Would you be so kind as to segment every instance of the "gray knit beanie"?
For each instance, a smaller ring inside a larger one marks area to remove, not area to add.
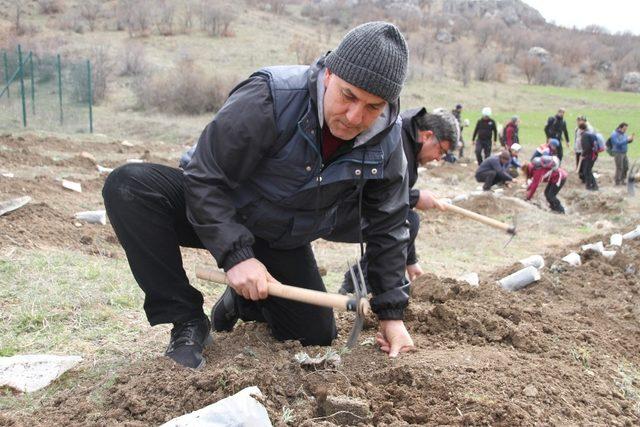
[[[395,25],[385,22],[371,22],[360,25],[348,32],[336,49],[328,54],[325,63],[332,73],[351,84],[381,98],[391,103],[398,99],[406,76],[408,57],[408,51],[405,39]]]

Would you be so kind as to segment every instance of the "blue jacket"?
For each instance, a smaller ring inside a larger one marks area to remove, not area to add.
[[[267,241],[274,249],[287,249],[301,247],[316,239],[329,236],[335,229],[338,209],[346,201],[361,200],[362,222],[367,224],[364,240],[367,244],[368,279],[374,293],[371,306],[381,319],[401,319],[409,296],[403,291],[406,250],[409,236],[406,218],[409,204],[407,166],[401,142],[401,122],[398,118],[399,105],[391,104],[373,126],[355,139],[351,148],[324,164],[321,154],[321,115],[323,88],[324,57],[311,66],[280,66],[261,69],[234,89],[220,111],[203,132],[196,146],[181,159],[185,177],[185,192],[188,218],[202,242],[225,270],[253,256],[252,246],[255,236]]]
[[[626,153],[628,149],[628,135],[625,133],[623,133],[616,129],[610,136],[612,145],[612,153]]]

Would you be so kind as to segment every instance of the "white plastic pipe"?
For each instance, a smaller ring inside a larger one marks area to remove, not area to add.
[[[610,245],[613,246],[622,246],[623,241],[623,237],[622,234],[617,233],[610,236]]]
[[[113,171],[113,168],[104,167],[100,165],[97,165],[97,169],[100,174],[105,173],[107,174]]]
[[[640,224],[636,229],[627,233],[623,235],[623,239],[626,240],[636,239],[636,238],[640,237]]]
[[[532,266],[538,269],[544,268],[545,264],[544,258],[540,255],[533,255],[531,256],[526,258],[519,261],[524,267]]]
[[[579,266],[583,263],[581,263],[581,258],[579,254],[575,252],[572,252],[562,258],[562,260],[573,266]]]
[[[465,282],[469,284],[470,286],[475,287],[479,286],[479,278],[478,274],[474,272],[470,272],[463,275],[458,278],[459,281]]]
[[[612,259],[615,256],[616,252],[617,251],[604,251],[600,254],[602,254],[602,256],[608,259]]]
[[[529,266],[510,275],[498,281],[498,284],[504,289],[510,291],[516,291],[523,288],[536,281],[540,280],[541,276],[539,270],[535,267]]]
[[[106,225],[106,210],[99,210],[97,211],[85,211],[76,213],[74,217],[79,220],[83,220],[89,223]]]
[[[78,192],[82,192],[81,184],[72,181],[64,180],[63,178],[62,182],[62,186],[67,189]]]
[[[592,250],[601,253],[604,251],[604,245],[602,241],[598,241],[600,242],[590,244],[582,245],[581,248],[583,251]]]

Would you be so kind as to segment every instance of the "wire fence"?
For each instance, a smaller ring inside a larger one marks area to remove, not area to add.
[[[79,132],[93,132],[93,110],[92,65],[89,60],[73,61],[62,58],[60,54],[48,55],[37,55],[33,52],[23,52],[19,44],[15,51],[1,51],[3,83],[0,90],[0,129],[7,130],[22,128],[28,128],[72,133]]]

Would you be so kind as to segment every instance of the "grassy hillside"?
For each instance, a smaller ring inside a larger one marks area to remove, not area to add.
[[[231,37],[210,37],[196,25],[190,33],[164,37],[151,31],[149,35],[131,39],[126,31],[116,31],[113,21],[105,16],[95,30],[79,34],[62,28],[61,24],[72,11],[72,2],[66,2],[67,10],[62,14],[45,17],[37,13],[37,8],[31,8],[23,19],[38,31],[15,40],[38,52],[61,52],[65,57],[79,59],[92,55],[97,46],[105,47],[110,59],[107,98],[94,109],[95,131],[127,139],[152,139],[190,144],[212,117],[212,113],[193,116],[171,114],[141,109],[132,89],[137,84],[136,77],[119,75],[125,61],[123,51],[131,48],[130,41],[142,45],[142,53],[150,77],[173,67],[187,56],[205,73],[237,81],[245,78],[257,68],[268,65],[297,63],[301,52],[294,47],[303,43],[306,49],[305,56],[317,56],[334,47],[346,30],[324,25],[313,25],[309,19],[301,17],[299,6],[289,6],[288,12],[280,16],[240,4],[230,8],[234,14]],[[503,122],[515,113],[521,118],[521,139],[526,147],[538,146],[544,139],[542,129],[548,116],[554,114],[558,107],[565,107],[571,134],[577,116],[585,114],[599,131],[608,135],[620,121],[629,121],[631,133],[640,125],[640,94],[569,88],[526,85],[517,72],[507,73],[506,83],[472,81],[467,87],[447,76],[455,75],[452,68],[454,58],[445,59],[444,68],[428,58],[423,64],[419,64],[417,56],[413,54],[411,64],[411,77],[402,95],[402,105],[407,108],[421,105],[451,108],[458,102],[465,106],[464,116],[474,125],[483,106],[491,106],[497,121]],[[6,129],[19,126],[19,108],[6,108],[0,116],[0,124]],[[86,119],[82,117],[72,131],[86,131]],[[631,145],[632,158],[640,155],[640,143]],[[46,130],[47,124],[33,120],[33,127]],[[438,43],[430,43],[428,50],[438,49]],[[472,129],[467,129],[465,137],[470,139]],[[57,116],[53,114],[52,129]],[[58,101],[52,98],[52,105]]]

